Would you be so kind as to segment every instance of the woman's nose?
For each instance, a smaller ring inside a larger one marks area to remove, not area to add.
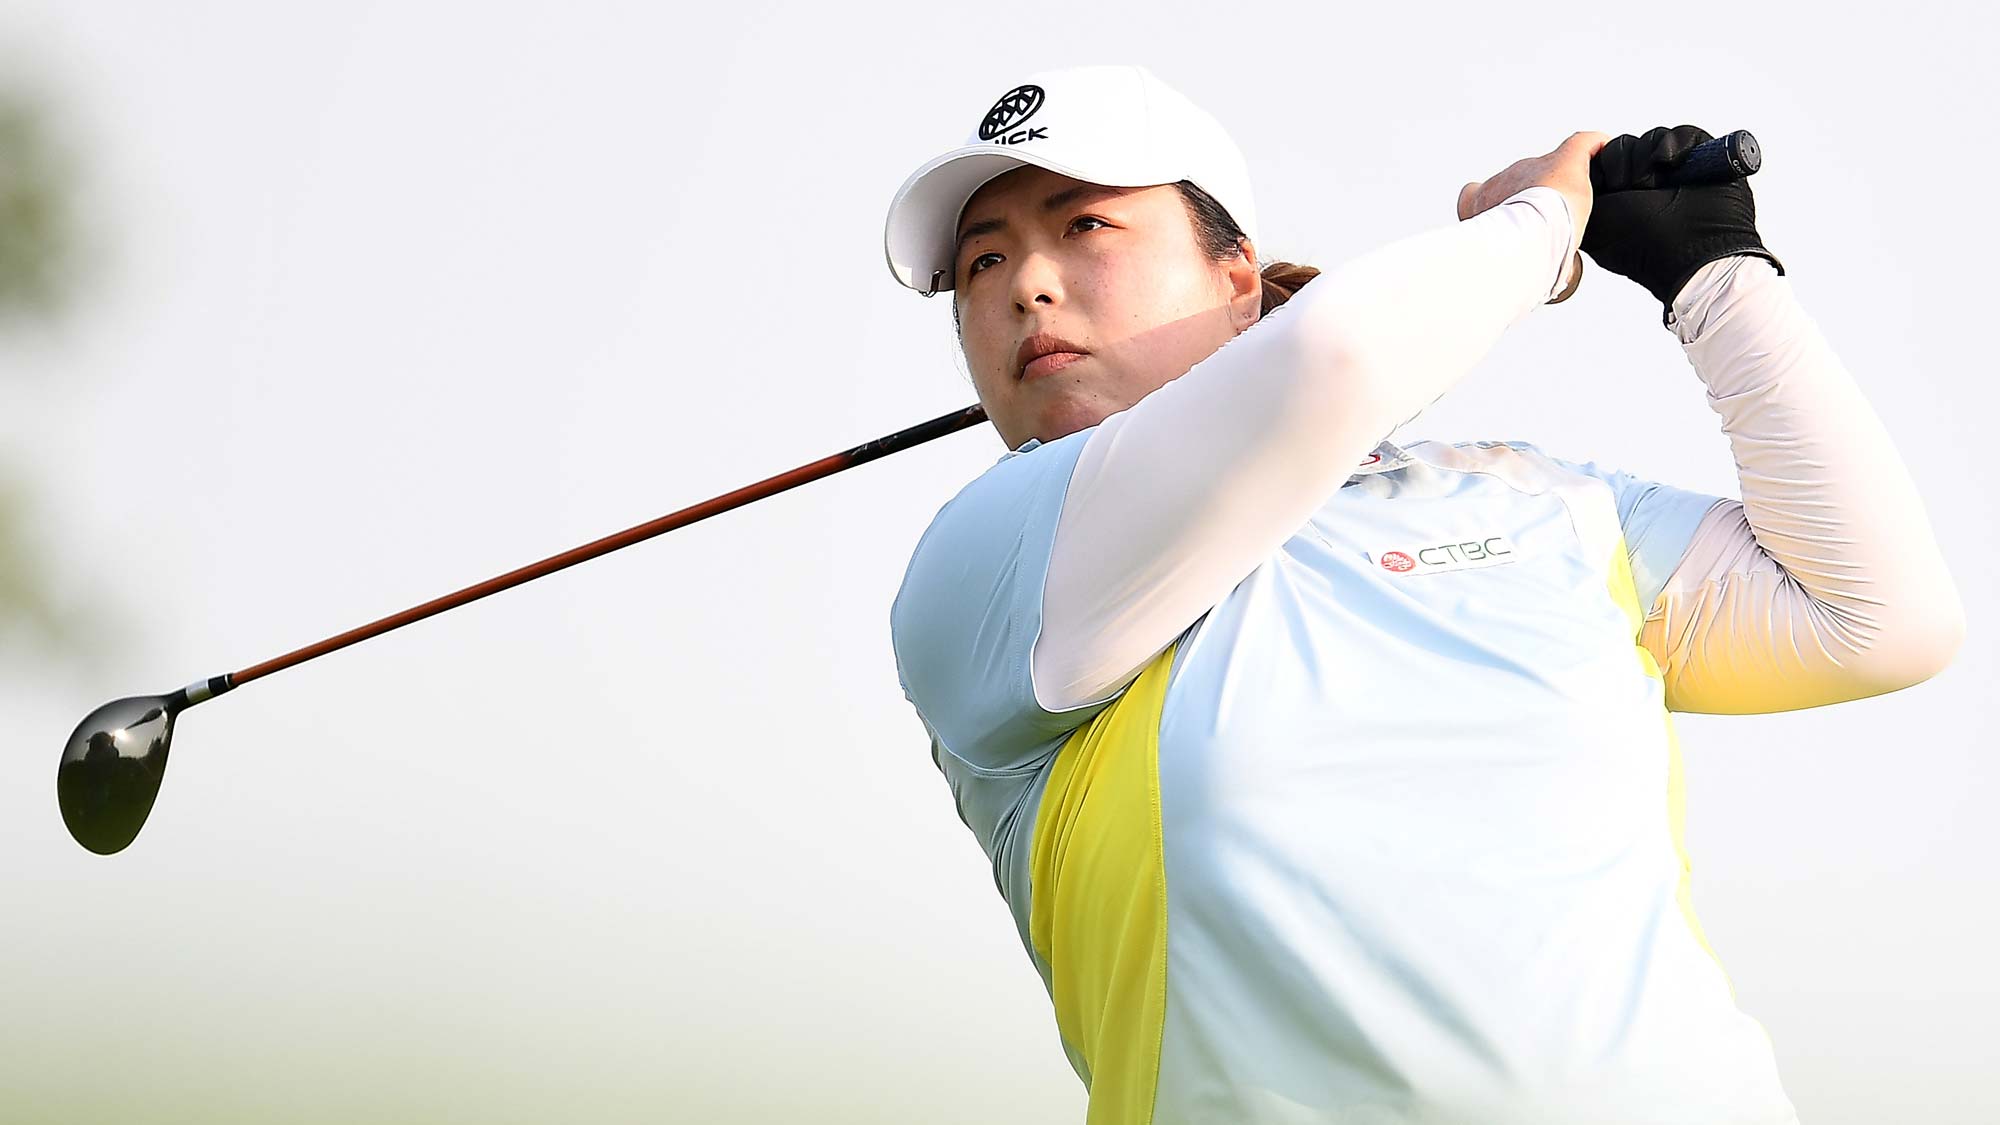
[[[1020,312],[1037,305],[1053,305],[1061,299],[1062,291],[1059,274],[1052,259],[1045,254],[1031,253],[1021,259],[1013,278],[1015,305]]]

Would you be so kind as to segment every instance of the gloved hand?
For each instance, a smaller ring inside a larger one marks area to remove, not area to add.
[[[1708,262],[1733,255],[1751,254],[1768,259],[1782,276],[1784,265],[1764,246],[1755,226],[1755,202],[1746,179],[1696,187],[1656,188],[1656,174],[1679,165],[1690,149],[1712,138],[1710,133],[1689,124],[1674,128],[1656,127],[1639,136],[1621,135],[1610,140],[1590,162],[1594,206],[1579,247],[1601,267],[1636,281],[1663,303],[1662,323],[1667,323],[1674,298],[1693,275]]]

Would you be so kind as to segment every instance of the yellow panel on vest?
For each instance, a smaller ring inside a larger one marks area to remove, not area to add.
[[[1667,785],[1668,814],[1673,845],[1681,864],[1682,873],[1677,890],[1677,900],[1684,919],[1696,940],[1721,969],[1721,963],[1707,939],[1694,909],[1691,891],[1691,860],[1685,846],[1686,812],[1684,766],[1677,734],[1669,713],[1663,711],[1669,755]],[[1644,610],[1638,605],[1636,584],[1631,571],[1625,542],[1621,536],[1616,545],[1610,565],[1609,592],[1631,623],[1638,658],[1645,673],[1656,681],[1663,681],[1663,675],[1652,653],[1636,640],[1644,624]],[[1733,998],[1736,993],[1725,969],[1723,976]]]
[[[1167,647],[1117,701],[1071,735],[1054,761],[1037,816],[1030,864],[1031,892],[1030,936],[1036,952],[1048,964],[1058,1028],[1067,1046],[1084,1060],[1090,1095],[1087,1125],[1143,1125],[1153,1117],[1166,1005],[1166,897],[1158,775],[1159,727],[1175,646]]]

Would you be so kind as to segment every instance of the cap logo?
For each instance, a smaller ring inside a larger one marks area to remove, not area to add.
[[[1044,104],[1045,94],[1043,88],[1030,84],[1016,87],[1002,96],[985,115],[977,134],[982,141],[990,141],[1033,115]]]

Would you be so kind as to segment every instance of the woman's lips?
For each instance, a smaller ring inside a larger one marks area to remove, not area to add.
[[[1024,382],[1057,372],[1086,357],[1086,353],[1058,352],[1035,358],[1025,366],[1022,377]]]

